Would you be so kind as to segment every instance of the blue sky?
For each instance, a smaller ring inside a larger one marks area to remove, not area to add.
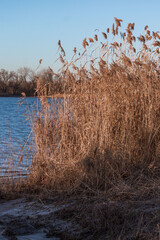
[[[68,57],[72,55],[74,46],[75,47],[81,48],[81,43],[85,37],[92,37],[95,33],[94,29],[98,29],[101,31],[105,31],[107,27],[111,27],[115,17],[123,19],[124,21],[122,26],[126,27],[127,23],[131,22],[135,22],[135,30],[137,34],[143,33],[144,26],[149,25],[150,30],[156,31],[160,30],[160,0],[136,0],[132,1],[128,0],[50,0],[0,0],[0,69],[4,68],[8,70],[16,70],[21,67],[28,67],[35,70],[38,65],[39,59],[43,59],[41,68],[45,68],[51,66],[55,71],[57,67],[54,62],[58,56],[57,51],[58,47],[57,42],[60,39]]]

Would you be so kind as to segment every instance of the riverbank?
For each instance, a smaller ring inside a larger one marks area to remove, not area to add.
[[[38,196],[32,199],[27,197],[20,198],[12,200],[5,201],[1,201],[0,208],[0,239],[15,239],[19,240],[24,239],[31,239],[29,240],[36,239],[62,239],[61,237],[68,228],[70,235],[74,235],[74,231],[72,226],[73,224],[69,221],[59,219],[56,214],[62,211],[63,209],[72,204],[64,201],[58,201],[58,204],[54,199],[50,199],[43,201]]]
[[[46,189],[35,189],[35,194],[32,187],[31,193],[24,184],[18,187],[18,183],[16,188],[19,192],[12,187],[12,191],[7,191],[5,195],[1,193],[0,208],[0,240],[17,240],[28,239],[33,240],[37,239],[74,240],[79,240],[83,239],[92,240],[97,239],[101,240],[108,239],[113,240],[118,239],[123,240],[138,239],[149,240],[151,239],[158,240],[160,235],[160,200],[159,196],[160,192],[159,184],[160,180],[158,176],[154,176],[150,174],[139,173],[135,179],[122,180],[116,183],[105,193],[98,190],[94,192],[88,189],[77,192],[52,192]]]
[[[32,111],[28,118],[32,128],[31,163],[28,168],[26,178],[16,179],[14,177],[2,179],[0,186],[0,195],[3,200],[0,216],[1,224],[1,236],[10,239],[43,239],[47,238],[67,240],[95,239],[122,240],[160,240],[160,234],[160,151],[160,93],[159,45],[157,32],[150,36],[151,32],[147,30],[148,26],[145,27],[145,35],[133,36],[134,23],[129,23],[126,30],[123,34],[117,30],[121,25],[122,20],[116,18],[112,28],[113,42],[108,43],[109,28],[106,33],[102,32],[104,42],[99,41],[99,36],[95,34],[94,38],[85,38],[82,44],[84,51],[69,63],[66,58],[60,40],[59,42],[60,58],[62,67],[59,73],[61,85],[53,85],[54,72],[49,82],[44,81],[47,75],[39,76],[36,80],[36,92],[40,100],[36,106],[36,112]],[[59,92],[56,98],[60,98],[62,92],[66,92],[63,100],[47,99],[54,92]],[[25,151],[21,151],[17,158],[18,164],[25,163]],[[19,130],[18,115],[14,110],[16,126]],[[70,100],[67,93],[72,93]],[[13,198],[10,202],[5,200]],[[134,42],[137,38],[138,44]]]

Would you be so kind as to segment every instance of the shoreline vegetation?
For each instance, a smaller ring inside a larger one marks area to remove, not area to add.
[[[37,112],[31,116],[32,128],[36,149],[33,154],[33,160],[27,177],[18,180],[1,178],[0,192],[1,198],[13,198],[25,196],[30,199],[34,199],[36,205],[38,200],[45,206],[51,202],[53,205],[64,199],[70,203],[62,209],[48,213],[45,217],[40,216],[40,225],[32,217],[28,223],[36,229],[46,228],[46,236],[62,239],[106,239],[129,240],[133,239],[158,240],[160,235],[160,147],[160,37],[159,32],[152,32],[146,24],[140,37],[134,36],[135,23],[129,23],[124,32],[121,26],[122,20],[116,18],[111,28],[107,28],[104,32],[96,34],[92,37],[85,38],[82,43],[83,50],[79,52],[75,47],[72,59],[69,63],[60,41],[58,42],[59,52],[59,59],[62,64],[61,70],[57,75],[51,68],[35,77],[35,91],[40,100],[40,108],[37,108]],[[64,94],[64,100],[59,102],[55,108],[47,98],[57,93],[57,99]],[[56,218],[65,228],[51,224]],[[13,217],[7,221],[13,224]],[[67,227],[63,221],[67,221]],[[23,154],[20,160],[23,161]],[[26,91],[21,89],[26,95]],[[20,223],[16,223],[19,228]],[[4,236],[8,235],[4,231]]]

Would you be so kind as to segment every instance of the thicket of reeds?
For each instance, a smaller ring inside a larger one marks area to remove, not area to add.
[[[62,238],[69,239],[104,239],[152,239],[159,240],[160,230],[159,224],[160,220],[159,196],[160,168],[160,47],[160,37],[159,32],[151,32],[146,25],[143,34],[137,37],[134,36],[135,23],[129,23],[126,29],[123,33],[121,27],[122,20],[115,18],[115,22],[111,29],[107,28],[103,33],[97,32],[93,37],[85,38],[82,43],[82,49],[80,53],[75,47],[73,58],[69,62],[60,41],[58,42],[59,50],[59,59],[63,65],[57,74],[50,68],[48,69],[49,81],[43,76],[37,75],[37,86],[36,93],[39,97],[38,104],[35,114],[31,113],[32,130],[35,147],[32,152],[33,159],[27,175],[15,180],[14,175],[7,179],[7,175],[0,178],[0,198],[13,197],[26,193],[42,193],[46,198],[54,193],[62,193],[61,197],[71,196],[72,205],[66,206],[63,211],[53,213],[70,222],[78,223],[85,232],[77,237],[67,238],[67,232],[63,233]],[[23,152],[19,152],[20,163],[24,161]],[[57,94],[49,97],[51,93]],[[56,233],[53,228],[53,235]]]
[[[42,85],[40,76],[37,80],[37,93],[40,97],[41,109],[33,119],[33,126],[36,148],[36,153],[32,163],[32,182],[38,186],[45,186],[50,189],[59,190],[76,191],[82,189],[93,191],[106,191],[116,184],[125,180],[138,181],[138,176],[147,175],[155,175],[159,173],[160,151],[160,54],[160,36],[158,32],[151,32],[148,26],[145,26],[143,35],[136,37],[134,35],[135,23],[129,23],[125,31],[121,33],[121,26],[122,20],[115,18],[115,22],[110,30],[108,27],[102,34],[99,32],[92,37],[86,38],[83,40],[81,53],[74,47],[74,54],[71,61],[68,62],[63,48],[60,41],[58,42],[62,67],[58,76],[63,80],[64,92],[62,99],[57,98],[47,99],[47,86]],[[55,76],[54,70],[50,69],[51,73]]]

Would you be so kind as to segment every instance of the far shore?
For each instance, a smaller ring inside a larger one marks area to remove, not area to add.
[[[72,95],[70,94],[63,94],[57,93],[57,94],[46,96],[34,96],[36,95],[30,96],[25,96],[25,97],[21,95],[11,95],[3,96],[5,95],[1,96],[0,97],[8,98],[6,97],[12,98],[10,97],[19,98],[26,98],[24,97],[31,98],[42,98],[40,97],[45,98],[43,97],[52,98],[64,98],[65,96],[69,97]]]

